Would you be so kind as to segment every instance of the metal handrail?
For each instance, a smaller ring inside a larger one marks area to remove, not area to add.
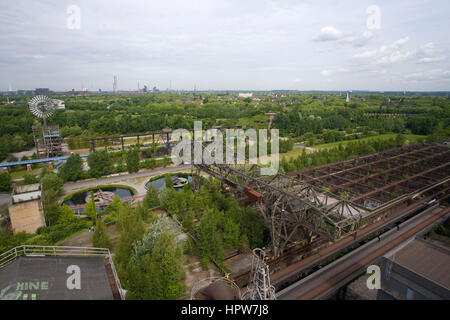
[[[61,246],[49,246],[27,245],[20,245],[22,246],[15,247],[5,252],[0,254],[0,269],[12,262],[16,260],[17,257],[22,256],[102,256],[108,259],[115,280],[118,287],[119,294],[123,300],[125,297],[116,270],[114,266],[112,256],[110,250],[107,248],[81,247]]]

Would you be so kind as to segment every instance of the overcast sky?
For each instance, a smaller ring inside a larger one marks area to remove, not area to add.
[[[32,89],[38,87],[48,87],[54,90],[80,89],[84,87],[90,90],[112,90],[113,76],[117,74],[119,90],[136,89],[138,84],[167,89],[171,80],[173,89],[193,89],[195,83],[199,90],[216,89],[257,90],[286,89],[309,90],[450,90],[450,1],[384,0],[360,1],[274,0],[99,0],[79,1],[51,0],[29,1],[0,1],[0,90]],[[81,11],[78,25],[76,7]]]

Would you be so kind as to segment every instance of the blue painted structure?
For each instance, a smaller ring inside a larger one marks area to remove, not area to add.
[[[70,156],[61,156],[59,157],[46,158],[38,159],[34,159],[22,161],[8,162],[4,162],[0,163],[0,167],[8,167],[22,165],[41,163],[45,163],[57,161],[61,161],[65,160]],[[144,150],[154,148],[151,146],[147,146],[149,147],[141,147],[140,150]],[[89,156],[89,154],[80,154],[80,157],[85,158]],[[157,148],[162,148],[166,146],[165,143],[164,145],[159,145],[155,147]],[[118,152],[122,150],[120,150],[112,150],[108,152]]]

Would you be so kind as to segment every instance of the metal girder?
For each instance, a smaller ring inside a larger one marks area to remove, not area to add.
[[[406,167],[410,167],[413,165],[429,161],[434,158],[448,154],[450,154],[450,150],[446,150],[446,151],[416,160],[412,162],[408,162],[404,164],[397,166],[387,170],[385,170],[382,172],[378,172],[369,176],[370,177],[365,177],[339,185],[334,186],[330,191],[334,192],[339,189],[342,188],[348,187],[354,184],[380,176],[399,170]]]
[[[304,170],[289,175],[279,174],[270,177],[259,175],[260,167],[256,165],[194,164],[197,169],[203,171],[229,185],[239,192],[250,194],[270,230],[274,256],[281,254],[284,250],[313,235],[334,241],[346,235],[353,234],[360,228],[362,220],[368,216],[379,211],[380,207],[390,198],[393,192],[407,193],[425,187],[443,176],[448,176],[448,162],[446,158],[450,152],[435,144],[431,145],[418,144],[393,149],[357,158]],[[336,191],[347,192],[345,199],[335,194]],[[317,172],[322,174],[318,177],[310,177]],[[299,177],[309,179],[303,182]],[[382,168],[384,172],[377,172]]]
[[[250,188],[262,195],[262,201],[256,204],[260,210],[271,234],[274,255],[279,255],[291,244],[296,243],[299,237],[304,237],[305,229],[324,238],[334,241],[344,235],[352,233],[357,229],[365,210],[323,189],[305,183],[299,180],[280,174],[270,177],[259,177],[259,167],[255,165],[250,167],[245,165],[237,166],[211,164],[213,165],[198,164],[194,166],[240,191],[244,192],[245,187]]]
[[[424,176],[428,173],[443,169],[450,166],[450,163],[445,163],[437,167],[435,167],[424,172],[417,174],[406,179],[394,182],[383,187],[362,195],[351,200],[355,202],[363,199],[366,197],[374,195],[381,191],[385,191],[393,187],[407,182],[414,179],[423,177]]]
[[[310,183],[314,181],[315,180],[319,180],[327,176],[332,175],[336,175],[345,172],[351,172],[356,171],[359,169],[364,169],[368,167],[368,166],[372,166],[380,163],[392,161],[394,159],[403,157],[406,155],[413,154],[417,152],[428,150],[434,148],[434,146],[429,146],[422,149],[416,150],[401,154],[397,154],[388,158],[383,157],[377,161],[367,162],[361,165],[354,166],[350,168],[342,170],[325,175],[308,180],[305,181],[309,183]]]

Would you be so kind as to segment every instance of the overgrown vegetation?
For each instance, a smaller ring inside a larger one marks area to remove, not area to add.
[[[65,100],[66,110],[59,110],[48,120],[49,124],[56,124],[60,126],[62,135],[72,149],[91,147],[85,138],[89,136],[101,136],[156,131],[166,128],[178,128],[193,129],[193,119],[203,121],[203,128],[219,125],[230,126],[240,125],[246,128],[267,128],[268,120],[266,113],[271,112],[277,113],[271,127],[280,129],[281,136],[288,136],[299,141],[316,142],[332,142],[353,139],[359,135],[371,133],[380,134],[391,132],[443,136],[449,136],[450,110],[447,96],[417,95],[354,94],[353,101],[346,103],[345,98],[336,94],[311,94],[291,93],[286,96],[270,96],[266,94],[255,95],[254,99],[245,100],[234,98],[232,94],[169,94],[148,94],[141,96],[125,96],[107,95],[76,97],[55,97]],[[7,158],[9,153],[32,149],[34,143],[31,128],[36,119],[29,111],[25,103],[31,96],[15,96],[16,103],[25,102],[13,106],[5,104],[0,106],[0,116],[3,120],[0,124],[0,161]]]

